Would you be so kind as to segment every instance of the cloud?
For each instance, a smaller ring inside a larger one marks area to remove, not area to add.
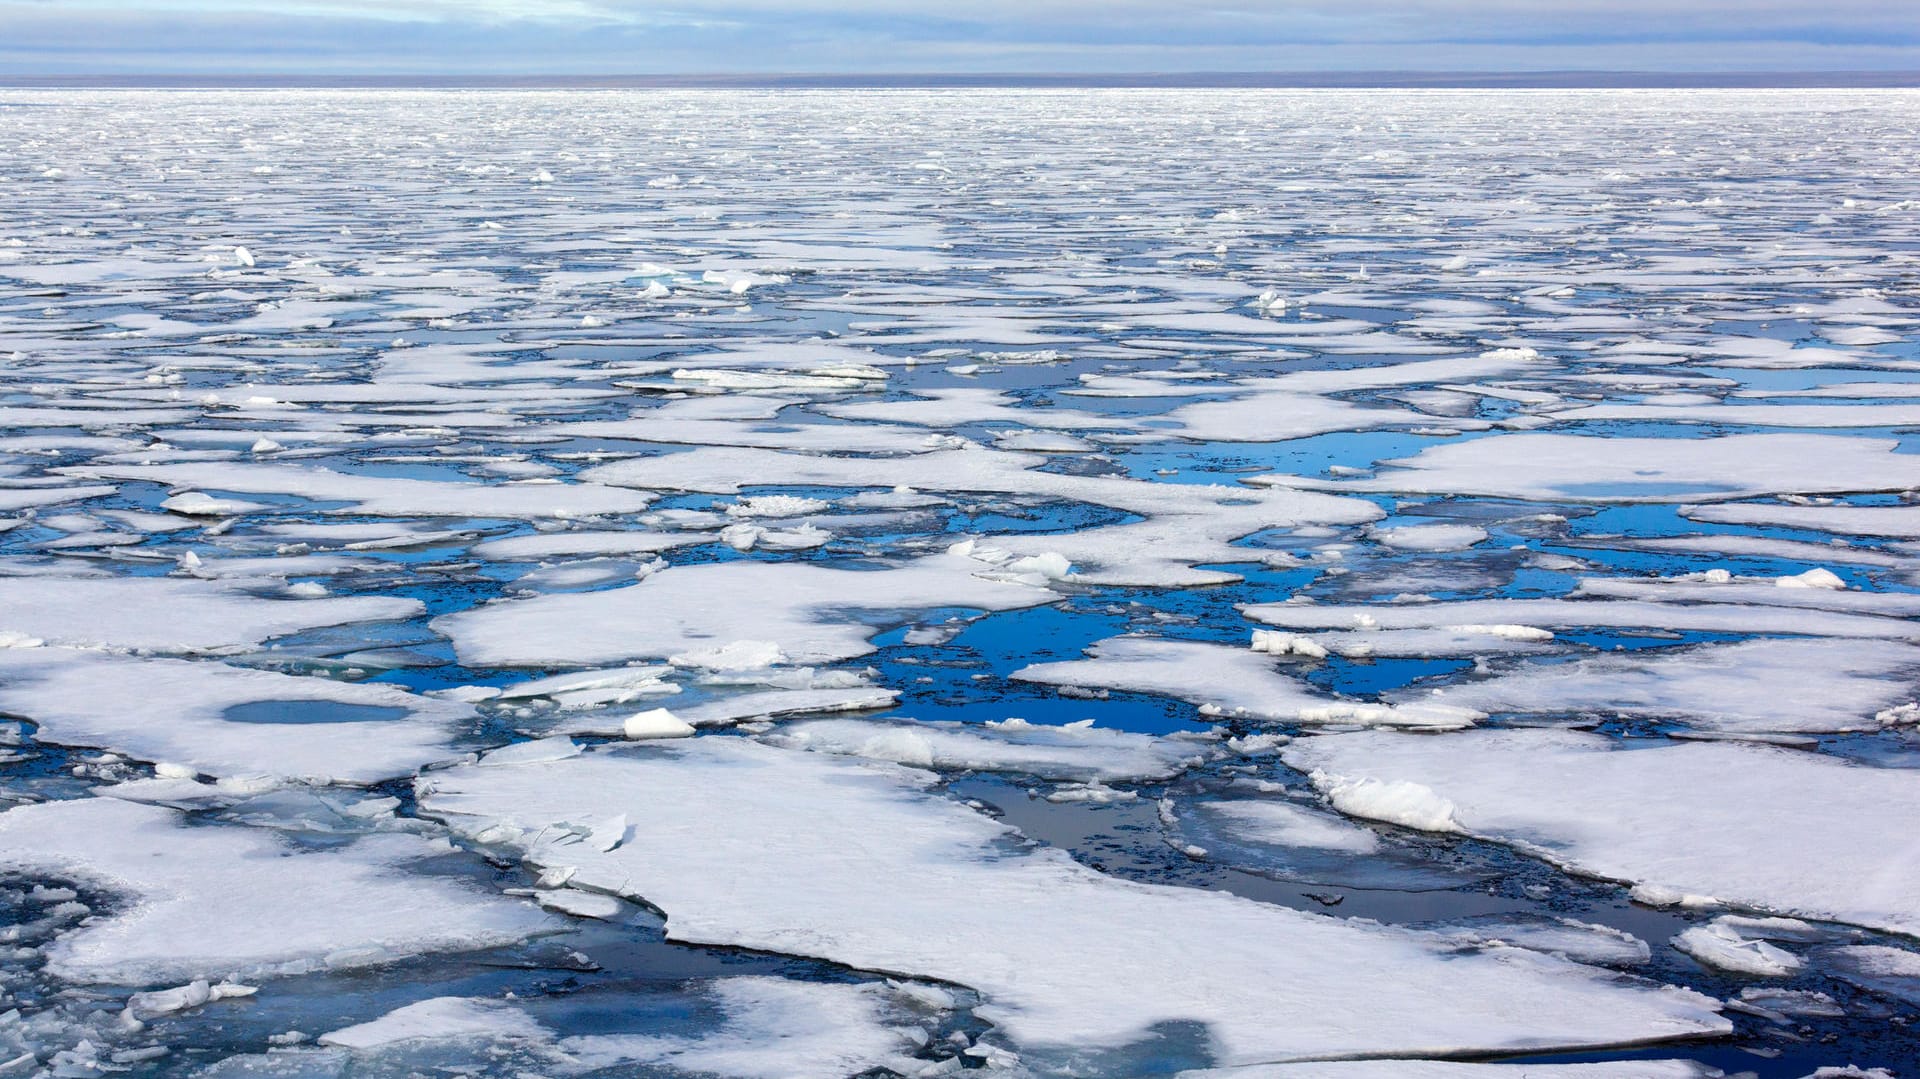
[[[615,73],[853,71],[1541,70],[1558,68],[1672,70],[1920,69],[1920,7],[1909,0],[1692,0],[1268,0],[982,0],[941,6],[901,0],[0,0],[0,66],[15,72],[312,72]]]

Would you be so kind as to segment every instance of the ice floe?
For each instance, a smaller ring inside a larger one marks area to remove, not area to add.
[[[229,651],[253,646],[271,638],[318,627],[406,619],[424,611],[419,601],[402,597],[350,596],[308,599],[268,599],[251,594],[246,581],[204,581],[146,577],[35,576],[0,577],[0,630],[29,633],[50,643],[172,653]]]
[[[1913,931],[1902,822],[1916,750],[1920,471],[1901,431],[1920,418],[1910,257],[1920,241],[1911,111],[1880,91],[1274,93],[303,91],[297,94],[0,89],[0,187],[0,760],[0,976],[0,1074],[668,1074],[1140,1074],[1243,1065],[1245,1074],[1695,1076],[1687,1055],[1794,1079],[1822,1063],[1900,1066],[1916,1055],[1889,1002],[1920,1001],[1920,968],[1898,939],[1822,919]],[[1746,1036],[1733,1046],[1621,1051],[1582,1065],[1438,1061],[1726,1029],[1704,1001],[1565,964],[1554,955],[1713,990]],[[482,799],[463,852],[391,785],[411,779]],[[508,943],[551,928],[565,938],[472,963],[416,953]],[[721,954],[660,942],[656,901],[676,938],[750,947]],[[955,981],[886,984],[832,962]],[[68,985],[124,955],[113,989]],[[1317,904],[1307,916],[1222,892]]]
[[[1014,679],[1051,684],[1116,689],[1182,698],[1199,706],[1202,715],[1307,724],[1355,724],[1453,729],[1471,724],[1482,715],[1471,709],[1421,703],[1395,705],[1340,699],[1323,693],[1282,670],[1258,651],[1212,643],[1141,637],[1119,637],[1091,645],[1086,659],[1032,665],[1013,672]]]
[[[1301,1064],[1258,1065],[1244,1068],[1181,1072],[1177,1079],[1366,1079],[1710,1079],[1718,1070],[1682,1060],[1634,1060],[1614,1062],[1559,1064],[1518,1063],[1496,1064],[1402,1059],[1390,1061],[1330,1061]]]
[[[467,998],[439,997],[408,1005],[370,1021],[319,1035],[318,1044],[362,1051],[380,1049],[409,1042],[479,1037],[490,1039],[539,1038],[544,1033],[538,1024],[524,1012],[504,1002]]]
[[[267,832],[239,826],[191,826],[179,812],[109,797],[20,806],[0,814],[0,864],[8,873],[81,880],[122,897],[127,904],[63,935],[48,951],[49,970],[72,981],[143,985],[232,976],[246,978],[378,965],[421,953],[482,949],[511,944],[551,929],[551,922],[533,907],[409,870],[418,861],[448,852],[446,845],[407,835],[371,836],[332,850],[295,851]]]
[[[1359,605],[1281,603],[1249,605],[1242,612],[1256,621],[1296,630],[1393,631],[1460,630],[1471,632],[1473,627],[1508,626],[1523,629],[1621,628],[1650,630],[1660,634],[1683,632],[1759,633],[1818,637],[1904,639],[1920,635],[1906,618],[1810,610],[1758,604],[1698,602],[1666,603],[1646,600],[1545,598],[1541,599],[1501,599]]]
[[[302,677],[205,661],[132,657],[57,648],[0,649],[0,709],[34,721],[38,739],[62,744],[113,749],[136,758],[222,778],[367,784],[410,774],[424,764],[450,756],[449,740],[472,712],[465,706],[411,694],[391,685],[343,683],[320,677]]]
[[[1017,834],[925,789],[926,773],[723,738],[703,738],[645,751],[599,752],[548,763],[434,772],[418,784],[422,808],[476,840],[512,849],[541,869],[567,867],[574,884],[642,898],[666,912],[669,939],[769,949],[969,985],[990,1000],[980,1010],[1018,1047],[1059,1052],[1136,1042],[1160,1022],[1204,1023],[1218,1063],[1244,1064],[1279,1059],[1655,1040],[1725,1029],[1707,999],[1673,990],[1615,984],[1585,968],[1515,948],[1441,958],[1434,941],[1420,934],[1295,912],[1206,891],[1135,884],[1098,874],[1055,850],[1002,850]],[[583,842],[561,824],[619,815],[644,823],[610,851]]]
[[[1801,751],[1733,743],[1668,743],[1640,749],[1599,735],[1559,730],[1477,730],[1433,738],[1376,731],[1295,741],[1280,752],[1291,766],[1312,773],[1338,809],[1413,827],[1460,831],[1506,842],[1581,873],[1752,908],[1909,933],[1920,929],[1920,874],[1909,868],[1906,837],[1883,830],[1855,828],[1856,823],[1897,817],[1920,804],[1920,776],[1909,770],[1869,767]]]
[[[638,492],[588,484],[545,482],[505,483],[470,483],[436,482],[401,477],[342,473],[326,469],[274,464],[214,462],[200,464],[89,466],[85,471],[99,476],[193,488],[199,497],[189,502],[197,513],[221,513],[220,503],[204,495],[206,489],[257,494],[291,495],[316,503],[344,503],[355,513],[397,517],[566,518],[639,512],[653,500]]]
[[[464,662],[478,666],[561,666],[601,664],[644,658],[665,658],[695,649],[744,641],[772,641],[793,664],[832,662],[868,654],[876,627],[835,618],[862,612],[883,619],[888,612],[946,607],[1002,610],[1048,603],[1056,596],[1038,585],[985,579],[982,564],[961,554],[941,554],[888,568],[836,569],[810,565],[736,562],[672,568],[623,589],[544,596],[481,607],[436,619],[434,627],[451,637]]]
[[[1018,772],[1046,779],[1102,783],[1167,779],[1213,755],[1213,748],[1201,742],[1094,728],[1090,722],[1049,727],[1012,719],[978,724],[852,720],[814,720],[788,724],[765,739],[780,746],[861,757],[926,768]]]
[[[653,1034],[587,1034],[565,1038],[558,1047],[582,1069],[658,1066],[694,1074],[744,1079],[832,1079],[884,1069],[907,1075],[925,1074],[929,1064],[912,1056],[927,1036],[917,1022],[915,995],[880,982],[852,985],[814,984],[764,977],[733,977],[714,982],[710,995],[725,1017],[719,1030],[700,1036]]]
[[[1870,730],[1906,722],[1920,688],[1920,647],[1892,641],[1834,640],[1756,640],[1676,649],[1652,649],[1580,659],[1572,662],[1525,664],[1486,679],[1458,684],[1417,698],[1490,713],[1603,717],[1630,716],[1669,720],[1697,729],[1720,731],[1787,732]]]
[[[1546,501],[1687,503],[1787,493],[1808,494],[1903,490],[1920,485],[1920,469],[1887,440],[1804,434],[1741,434],[1692,439],[1610,438],[1566,434],[1522,433],[1439,444],[1410,458],[1381,461],[1388,468],[1376,477],[1330,480],[1280,475],[1253,477],[1252,482],[1330,490],[1472,495]]]

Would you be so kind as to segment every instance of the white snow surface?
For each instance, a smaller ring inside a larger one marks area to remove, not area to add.
[[[1646,629],[1661,633],[1679,631],[1795,635],[1856,639],[1908,639],[1920,637],[1920,626],[1908,618],[1801,609],[1776,604],[1695,602],[1675,603],[1628,599],[1528,598],[1373,604],[1261,604],[1242,607],[1243,614],[1257,621],[1296,630],[1406,631],[1485,626],[1552,627],[1556,629],[1607,627]]]
[[[1883,712],[1913,703],[1920,694],[1920,647],[1895,641],[1774,639],[1604,655],[1562,663],[1529,662],[1487,679],[1467,682],[1416,697],[1489,713],[1625,716],[1670,719],[1696,729],[1741,732],[1822,732],[1878,729],[1900,720]]]
[[[824,984],[761,976],[720,977],[699,990],[721,1013],[719,1025],[696,1034],[597,1033],[563,1036],[539,1022],[520,1001],[469,997],[435,997],[402,1007],[377,1018],[319,1036],[316,1049],[296,1049],[280,1058],[324,1069],[340,1067],[335,1054],[351,1052],[351,1068],[395,1068],[407,1066],[410,1052],[464,1042],[487,1054],[477,1058],[563,1076],[640,1068],[730,1079],[839,1079],[880,1068],[913,1075],[928,1064],[911,1056],[926,1035],[918,1023],[924,1019],[926,993],[898,983]]]
[[[411,1042],[471,1038],[500,1039],[541,1037],[543,1029],[520,1009],[501,1001],[439,996],[408,1005],[373,1020],[327,1033],[316,1039],[320,1045],[368,1051]]]
[[[1911,934],[1920,931],[1920,875],[1905,834],[1872,824],[1920,810],[1920,775],[1911,770],[1871,767],[1795,750],[1739,743],[1657,743],[1651,748],[1622,747],[1604,736],[1561,730],[1472,730],[1434,738],[1368,731],[1298,740],[1280,751],[1289,765],[1313,773],[1323,790],[1367,783],[1416,787],[1451,805],[1445,821],[1463,832],[1505,842],[1581,873],[1783,914],[1849,923]],[[1341,806],[1337,807],[1371,817],[1365,806]]]
[[[1478,526],[1455,524],[1422,524],[1373,529],[1369,534],[1375,540],[1389,547],[1401,550],[1431,552],[1464,550],[1486,540],[1489,534]]]
[[[1509,944],[1631,967],[1641,945],[1550,920],[1554,887],[1509,919],[1444,921],[1434,937],[1262,907],[1226,897],[1230,847],[1268,842],[1273,859],[1362,865],[1478,834],[1629,883],[1643,904],[1790,911],[1905,929],[1920,623],[1920,461],[1900,440],[1920,420],[1916,99],[1894,91],[1181,91],[133,91],[0,89],[0,394],[0,713],[0,838],[21,924],[0,926],[0,1070],[82,1075],[217,1059],[264,1009],[313,1034],[344,1026],[304,989],[269,980],[254,1005],[222,1002],[224,974],[366,966],[393,1003],[484,991],[398,957],[566,926],[594,940],[651,919],[609,891],[663,889],[674,931],[968,979],[1006,1025],[974,1050],[998,1071],[1132,1074],[1143,1054],[1188,1053],[1180,1036],[1101,1055],[1159,1019],[1194,1020],[1257,1074],[1611,1075],[1617,1068],[1436,1063],[1433,1056],[1711,1024],[1693,1002],[1510,954]],[[956,1069],[937,989],[834,984],[711,980],[669,990],[704,1021],[600,1044],[615,1070],[787,1075]],[[395,1016],[493,1031],[230,1057],[217,1072],[568,1074],[571,1004],[532,996],[494,1003],[459,996]],[[487,869],[364,785],[437,773],[456,746],[480,755],[460,780],[619,775],[497,797],[499,812],[562,813],[534,856],[591,860],[492,898]],[[1912,951],[1836,947],[1837,930],[1694,916],[1690,954],[1761,978],[1802,967],[1900,996]],[[1089,865],[1171,863],[1185,890],[1136,888],[1083,869],[986,819],[999,810]],[[1131,693],[1189,701],[1193,730],[1157,738],[1124,730],[1165,711]],[[1866,1065],[1859,1025],[1798,1016]],[[65,983],[87,967],[140,981],[96,998]],[[1660,976],[1719,985],[1659,938]],[[1223,847],[1167,849],[1183,813]],[[1303,782],[1273,765],[1346,747]],[[1413,1060],[1275,1064],[1322,1051]],[[626,954],[582,945],[622,984]]]
[[[1804,964],[1798,956],[1762,939],[1746,937],[1727,925],[1715,923],[1686,929],[1673,939],[1673,946],[1707,967],[1740,975],[1770,978],[1789,977],[1799,972]]]
[[[453,483],[384,476],[352,474],[294,465],[230,462],[188,464],[91,466],[81,469],[90,476],[250,493],[295,495],[313,502],[348,502],[345,512],[394,517],[564,518],[639,512],[653,500],[637,492],[592,484],[550,483]]]
[[[1168,779],[1214,755],[1212,747],[1203,742],[1150,736],[1077,723],[1063,726],[1039,725],[1016,719],[975,723],[830,719],[789,723],[763,739],[780,746],[886,761],[923,768],[1017,772],[1047,779],[1086,782],[1148,781]]]
[[[1237,798],[1198,803],[1192,811],[1212,817],[1217,828],[1238,838],[1268,844],[1345,852],[1364,855],[1379,849],[1379,837],[1369,829],[1289,802],[1270,799]]]
[[[511,944],[554,928],[550,919],[533,907],[412,871],[413,862],[447,852],[446,846],[407,834],[374,835],[328,851],[294,851],[263,830],[231,825],[191,826],[175,811],[107,797],[22,805],[0,814],[0,866],[11,872],[79,878],[120,896],[124,906],[65,934],[48,949],[50,970],[72,981],[144,985],[230,977],[247,978],[379,965],[423,953],[473,950]]]
[[[1181,1072],[1175,1079],[1707,1079],[1720,1073],[1703,1065],[1681,1060],[1635,1060],[1616,1062],[1565,1064],[1489,1064],[1441,1061],[1393,1060],[1389,1061],[1331,1061],[1302,1064],[1281,1064]]]
[[[721,1028],[705,1035],[581,1035],[562,1039],[558,1048],[585,1068],[639,1065],[667,1066],[682,1072],[738,1079],[838,1079],[884,1067],[911,1076],[927,1065],[909,1055],[919,1047],[913,1013],[904,1005],[908,998],[882,982],[847,985],[806,983],[777,978],[746,976],[720,979],[711,986],[710,995],[725,1015]]]
[[[32,576],[0,578],[0,630],[26,633],[51,643],[173,653],[218,652],[242,649],[275,637],[318,627],[409,618],[425,610],[417,600],[398,597],[363,596],[298,599],[263,599],[248,592],[245,580],[204,581],[173,578]]]
[[[1012,673],[1014,679],[1058,685],[1110,688],[1173,697],[1196,703],[1205,714],[1309,724],[1355,724],[1441,728],[1467,726],[1480,717],[1475,711],[1423,704],[1389,705],[1330,697],[1278,668],[1271,659],[1260,653],[1228,645],[1144,637],[1117,637],[1097,642],[1088,648],[1088,659],[1030,665]]]
[[[987,566],[961,555],[941,554],[886,568],[834,569],[809,564],[744,561],[677,567],[657,573],[632,586],[595,592],[558,594],[485,606],[435,619],[434,627],[451,638],[463,662],[478,666],[562,666],[608,664],[640,658],[660,658],[741,641],[771,641],[792,663],[828,663],[857,657],[874,650],[868,639],[879,630],[843,619],[852,614],[952,607],[1003,610],[1049,603],[1055,594],[1035,585],[986,579]]]
[[[133,657],[56,648],[0,649],[0,709],[35,721],[38,737],[48,742],[111,749],[151,762],[180,766],[213,776],[366,784],[409,775],[422,765],[448,756],[453,725],[472,716],[467,706],[412,694],[391,685],[348,683],[231,666],[217,662]],[[267,711],[286,704],[316,710],[338,708],[338,721],[284,723],[230,718],[228,709],[250,706]],[[376,718],[354,718],[357,709],[380,710]]]
[[[707,447],[657,458],[616,462],[585,470],[584,479],[612,485],[731,494],[752,483],[859,488],[904,486],[923,491],[993,493],[1081,502],[1140,514],[1143,520],[1058,534],[994,536],[990,546],[1013,555],[1059,554],[1079,569],[1075,578],[1089,583],[1179,586],[1228,582],[1239,578],[1226,571],[1195,569],[1195,563],[1253,561],[1247,549],[1230,542],[1266,528],[1361,523],[1377,519],[1382,511],[1361,500],[1290,490],[1253,490],[1238,486],[1151,483],[1111,476],[1088,476],[1038,471],[1039,458],[1024,454],[967,446],[905,456],[883,457],[827,456],[730,447]]]
[[[1135,884],[1097,873],[1050,848],[1019,852],[1000,848],[1015,832],[926,790],[928,773],[710,736],[663,747],[594,752],[560,762],[436,772],[418,782],[422,808],[478,840],[514,849],[535,866],[571,868],[573,882],[645,899],[666,912],[668,939],[774,950],[969,985],[989,997],[980,1011],[1018,1046],[1034,1049],[1123,1045],[1144,1037],[1155,1022],[1204,1022],[1222,1064],[1384,1052],[1408,1053],[1651,1040],[1726,1029],[1708,1000],[1687,992],[1617,984],[1583,967],[1513,948],[1443,959],[1422,934],[1271,907],[1216,892]],[[612,850],[597,849],[556,825],[618,815],[644,823]]]
[[[1523,433],[1443,443],[1410,458],[1382,461],[1388,469],[1369,479],[1321,480],[1276,474],[1255,477],[1255,482],[1338,491],[1369,491],[1488,496],[1540,501],[1689,503],[1753,497],[1758,495],[1903,490],[1920,485],[1920,464],[1894,451],[1895,441],[1808,434],[1741,434],[1689,439],[1609,438],[1567,434]]]
[[[1685,507],[1682,512],[1688,517],[1703,522],[1803,529],[1846,535],[1904,538],[1920,538],[1920,505],[1874,506],[1828,505],[1785,505],[1766,503],[1734,503]]]

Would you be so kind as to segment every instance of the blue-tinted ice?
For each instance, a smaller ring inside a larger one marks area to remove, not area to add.
[[[968,92],[0,92],[0,1075],[1030,1075],[1431,1075],[1778,1076],[1919,1062],[1920,872],[1908,836],[1920,807],[1918,505],[1920,100],[1905,92],[998,91]]]

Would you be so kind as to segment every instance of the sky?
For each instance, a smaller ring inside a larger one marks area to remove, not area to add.
[[[1105,73],[1374,71],[1920,71],[1920,0],[1094,0],[455,0],[0,0],[0,74],[440,74]]]

